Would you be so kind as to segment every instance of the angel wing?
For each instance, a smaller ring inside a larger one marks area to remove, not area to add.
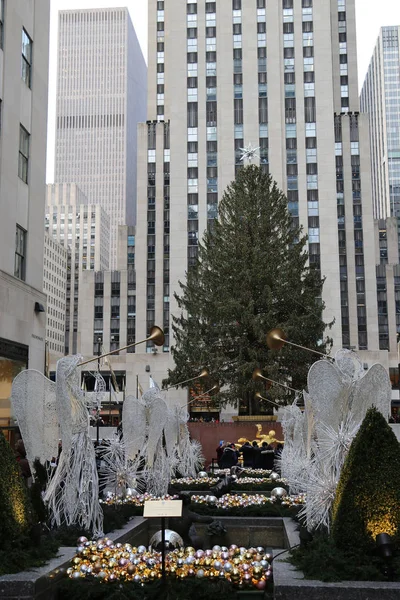
[[[316,428],[318,427],[317,422],[324,422],[336,431],[346,410],[349,396],[350,384],[343,380],[342,372],[334,365],[325,360],[321,360],[313,364],[310,369],[308,375],[308,391],[312,407],[316,422]]]
[[[124,401],[122,412],[122,419],[123,437],[128,460],[134,460],[137,454],[144,448],[146,437],[146,408],[144,404],[133,396],[127,396]]]
[[[166,449],[168,456],[171,456],[176,449],[177,449],[179,437],[179,420],[176,411],[172,409],[168,409],[167,413],[167,417],[164,428],[164,432],[166,447]]]
[[[157,385],[151,388],[141,397],[146,407],[146,413],[148,425],[147,452],[147,464],[150,468],[153,466],[157,445],[162,435],[168,416],[168,408],[159,388]]]
[[[11,400],[13,411],[17,419],[24,443],[28,460],[32,468],[36,457],[43,463],[57,456],[58,451],[59,431],[56,406],[56,384],[47,378],[37,370],[24,370],[13,380]]]
[[[383,414],[386,420],[390,414],[391,398],[391,383],[387,372],[383,366],[379,364],[374,364],[359,380],[354,383],[353,388],[351,410],[351,415],[353,420],[361,424],[368,409],[374,406]]]

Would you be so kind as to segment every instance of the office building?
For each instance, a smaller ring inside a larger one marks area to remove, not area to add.
[[[44,246],[43,285],[43,289],[47,297],[47,313],[46,334],[47,356],[48,363],[64,355],[65,347],[66,294],[67,280],[68,250],[56,241],[49,235],[45,233]]]
[[[148,123],[139,126],[138,182],[138,229],[136,237],[136,263],[137,285],[146,292],[137,297],[137,339],[143,339],[153,323],[163,326],[168,333],[171,314],[179,312],[174,296],[197,255],[198,242],[206,228],[212,226],[222,194],[243,163],[241,149],[250,146],[259,148],[256,162],[275,179],[287,195],[289,209],[295,221],[301,223],[309,237],[310,262],[326,278],[323,295],[326,306],[323,319],[335,322],[331,332],[335,350],[343,347],[357,349],[365,363],[379,361],[388,366],[388,352],[380,352],[376,293],[375,248],[366,242],[374,233],[371,193],[368,117],[360,113],[357,83],[355,0],[285,0],[281,3],[262,0],[220,0],[216,2],[170,0],[149,4]],[[396,347],[390,347],[394,362]],[[169,350],[168,336],[164,352]]]
[[[137,299],[141,294],[136,285],[135,265],[136,261],[136,236],[135,227],[119,226],[117,270],[87,271],[83,272],[80,286],[78,320],[78,350],[86,359],[122,348],[144,338],[137,338],[136,331],[138,326],[136,308]],[[127,349],[101,360],[101,372],[109,388],[111,375],[110,364],[115,375],[119,392],[138,396],[149,388],[150,376],[160,385],[167,374],[169,356],[153,345],[151,353],[144,353],[139,350],[147,347],[144,343]],[[84,376],[88,390],[93,383],[93,378],[89,373],[91,365],[87,366],[88,372]],[[92,370],[96,370],[97,366],[95,360],[92,364]],[[176,395],[173,389],[171,395],[174,399]]]
[[[76,184],[52,184],[47,186],[47,193],[45,223],[45,231],[68,251],[66,298],[65,347],[65,354],[75,354],[77,350],[78,320],[78,301],[80,280],[83,271],[88,270],[97,271],[109,268],[110,243],[110,218],[100,205],[89,204],[86,197]]]
[[[49,44],[49,22],[50,0],[34,0],[20,2],[0,0],[0,115],[1,119],[0,138],[0,378],[0,427],[7,427],[13,424],[9,399],[12,381],[19,371],[29,367],[43,372],[45,359],[46,296],[43,290],[44,204],[45,192],[46,151]]]
[[[361,92],[361,111],[368,113],[370,126],[371,166],[374,215],[379,219],[379,249],[380,265],[377,270],[379,325],[379,335],[380,349],[396,350],[396,336],[400,331],[400,297],[399,282],[396,271],[393,282],[392,269],[398,270],[400,241],[399,223],[400,217],[400,48],[400,26],[381,28]],[[397,226],[396,259],[393,255],[395,226]],[[385,218],[390,225],[386,227]],[[393,284],[395,289],[393,297]]]
[[[111,243],[110,250],[111,264],[114,269],[117,252],[117,226],[123,224],[134,225],[136,208],[137,122],[146,119],[146,65],[127,8],[59,11],[58,64],[56,120],[55,183],[75,182],[85,194],[90,204],[99,204],[111,218]]]
[[[372,171],[374,211],[377,218],[382,219],[389,217],[400,217],[400,97],[399,93],[400,85],[400,26],[381,28],[380,32],[362,89],[361,96],[361,110],[369,114],[370,124],[371,159]]]

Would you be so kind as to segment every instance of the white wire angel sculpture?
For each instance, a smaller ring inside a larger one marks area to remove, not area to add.
[[[375,364],[367,372],[356,353],[346,350],[341,350],[336,354],[334,363],[324,360],[318,361],[311,366],[308,375],[308,394],[304,391],[305,405],[304,414],[294,406],[285,408],[282,424],[285,432],[285,447],[282,454],[282,475],[286,476],[291,489],[299,492],[304,490],[307,495],[306,505],[299,514],[305,519],[307,526],[310,530],[323,526],[329,529],[331,508],[342,468],[350,446],[369,408],[374,406],[387,418],[390,412],[391,386],[387,372],[382,365]]]
[[[102,535],[103,517],[99,499],[99,486],[94,445],[89,434],[90,417],[89,410],[96,407],[98,399],[97,394],[95,402],[89,400],[90,396],[80,389],[80,376],[77,368],[82,357],[77,355],[60,359],[57,364],[56,388],[57,392],[57,409],[61,432],[62,450],[58,466],[47,488],[44,500],[48,504],[52,517],[52,521],[59,526],[63,523],[69,525],[78,524],[87,530],[91,529],[95,536]]]

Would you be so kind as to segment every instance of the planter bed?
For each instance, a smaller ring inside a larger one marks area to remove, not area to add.
[[[202,515],[208,515],[216,517],[288,517],[295,517],[302,507],[303,506],[289,507],[285,507],[279,504],[271,504],[259,506],[239,507],[232,507],[228,509],[217,508],[217,507],[210,505],[193,503],[189,506],[192,511]]]
[[[400,582],[345,581],[334,583],[328,583],[320,581],[304,579],[303,573],[297,570],[286,561],[287,554],[273,561],[274,573],[274,599],[279,600],[315,600],[357,600],[398,600],[400,596]],[[299,544],[300,540],[295,523],[290,519],[283,519],[285,543],[283,547],[288,548]],[[275,554],[279,553],[278,549]]]
[[[72,547],[61,547],[59,550],[59,555],[43,567],[29,571],[24,571],[14,574],[4,575],[0,577],[0,598],[7,600],[54,600],[57,598],[56,591],[56,587],[65,575],[65,571],[76,552],[76,546]],[[147,534],[148,522],[142,517],[136,517],[121,529],[109,534],[109,538],[122,543],[129,542],[140,544],[147,542],[148,532]]]

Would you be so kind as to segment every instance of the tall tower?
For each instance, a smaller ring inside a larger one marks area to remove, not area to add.
[[[44,372],[46,322],[46,296],[43,290],[44,227],[43,218],[45,200],[46,142],[49,54],[50,0],[32,0],[28,2],[0,2],[0,103],[1,117],[0,140],[0,427],[10,427],[11,410],[9,401],[13,378],[22,370],[28,367]]]
[[[179,311],[173,296],[197,254],[198,240],[217,215],[218,205],[224,190],[242,165],[240,148],[248,146],[259,147],[260,163],[286,193],[293,220],[301,223],[309,237],[310,262],[324,277],[325,321],[336,320],[331,332],[335,348],[350,347],[359,350],[365,361],[369,360],[368,350],[379,350],[374,244],[364,243],[374,232],[371,196],[368,118],[360,113],[357,84],[355,0],[284,0],[280,3],[261,0],[223,0],[213,1],[151,0],[149,6],[148,122],[139,126],[138,185],[138,224],[136,236],[136,264],[138,285],[147,292],[137,298],[137,339],[142,339],[154,321],[168,329],[171,314]],[[169,349],[168,336],[164,352]]]
[[[400,65],[400,26],[394,26],[381,28],[361,93],[361,108],[363,112],[368,112],[370,117],[370,128],[374,209],[376,217],[381,219],[392,216],[400,218]]]
[[[374,213],[379,222],[379,250],[380,264],[377,268],[377,282],[379,321],[379,334],[380,348],[386,348],[395,351],[396,336],[400,331],[400,264],[400,108],[400,26],[381,28],[365,79],[361,94],[361,110],[369,114],[370,128],[371,162]],[[395,256],[392,254],[395,247]]]
[[[122,8],[59,11],[59,20],[55,172],[55,183],[77,183],[86,196],[90,204],[100,204],[111,217],[111,266],[116,266],[118,224],[134,224],[136,211],[136,198],[137,122],[146,119],[146,66],[127,8]]]

